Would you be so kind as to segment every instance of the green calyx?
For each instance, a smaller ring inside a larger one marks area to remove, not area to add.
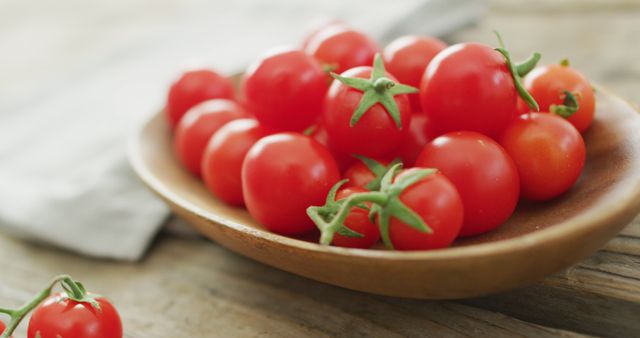
[[[568,118],[578,111],[579,107],[579,104],[577,100],[576,96],[567,90],[563,90],[564,97],[563,104],[559,105],[552,104],[549,108],[550,113],[558,115],[564,118]]]
[[[374,174],[375,178],[365,186],[366,189],[372,191],[380,189],[380,185],[381,181],[384,176],[390,169],[394,165],[401,162],[398,158],[393,160],[388,166],[386,166],[379,162],[373,159],[360,155],[352,155],[360,160],[370,171]]]
[[[73,280],[71,276],[67,275],[62,275],[53,279],[46,288],[36,295],[33,299],[26,303],[18,309],[10,309],[0,308],[0,313],[8,314],[11,318],[5,330],[0,336],[0,338],[6,338],[10,337],[23,319],[43,301],[50,296],[55,285],[59,283],[66,292],[66,298],[79,302],[90,304],[99,311],[102,311],[95,297],[100,297],[100,296],[87,293],[82,283]]]
[[[522,83],[522,77],[529,73],[533,69],[534,69],[541,56],[538,52],[535,53],[521,64],[515,65],[509,52],[505,47],[502,39],[500,35],[497,31],[494,31],[499,42],[500,47],[494,49],[504,56],[506,63],[506,65],[511,73],[514,84],[519,95],[532,110],[539,111],[539,105],[526,89]]]
[[[348,86],[362,91],[363,95],[356,109],[351,116],[350,125],[352,127],[356,125],[360,119],[370,108],[379,103],[383,106],[392,118],[398,129],[403,128],[399,110],[394,99],[395,95],[415,93],[419,90],[414,87],[398,83],[387,77],[383,61],[381,56],[378,52],[374,58],[373,70],[369,79],[365,79],[353,77],[344,77],[335,73],[330,73],[332,77]]]
[[[435,172],[435,169],[424,169],[416,170],[393,183],[394,177],[403,164],[399,163],[392,166],[381,179],[379,190],[352,194],[348,198],[335,202],[335,196],[338,190],[348,180],[343,180],[334,185],[327,196],[325,206],[312,206],[307,209],[307,213],[321,232],[320,244],[329,245],[332,241],[335,233],[350,237],[362,237],[363,235],[348,228],[344,223],[347,216],[353,207],[367,208],[365,203],[372,203],[369,215],[373,222],[377,216],[382,238],[386,246],[393,249],[389,234],[390,217],[394,217],[422,232],[431,233],[432,231],[421,217],[403,203],[399,197],[402,192],[425,177]]]

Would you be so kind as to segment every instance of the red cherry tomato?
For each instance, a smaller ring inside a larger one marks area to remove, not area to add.
[[[185,72],[170,88],[166,108],[167,117],[171,126],[175,127],[183,116],[190,108],[203,101],[216,98],[233,99],[234,95],[233,85],[229,79],[220,75],[214,71],[202,69]]]
[[[299,234],[315,229],[314,223],[307,217],[306,210],[309,206],[322,205],[330,189],[340,178],[338,166],[328,150],[318,142],[309,137],[295,133],[279,133],[262,138],[250,149],[245,158],[242,169],[242,179],[244,199],[249,213],[269,230],[276,233],[288,235]]]
[[[442,248],[450,246],[458,235],[462,226],[464,214],[464,210],[461,198],[456,189],[449,179],[440,173],[436,172],[410,186],[400,194],[400,200],[408,207],[418,214],[432,230],[431,234],[421,232],[397,219],[392,216],[389,228],[389,234],[395,250],[422,250]],[[405,170],[398,175],[395,180],[409,172],[416,170],[415,168]]]
[[[512,214],[518,201],[520,184],[517,169],[513,161],[500,145],[487,136],[473,132],[452,132],[436,138],[426,145],[416,162],[416,167],[437,168],[455,185],[462,199],[464,206],[464,223],[460,233],[461,236],[469,236],[484,233],[497,227],[507,220]]]
[[[375,173],[371,171],[369,167],[361,160],[357,160],[344,172],[343,177],[349,181],[345,183],[345,187],[358,187],[367,189],[367,187],[371,182],[377,178],[379,179],[382,177],[377,177]],[[391,161],[383,160],[374,160],[382,166],[387,167],[390,165]]]
[[[341,172],[347,169],[351,164],[355,162],[355,158],[352,156],[337,150],[329,143],[328,135],[326,129],[323,124],[318,124],[313,130],[309,136],[311,137],[327,148],[331,153],[336,161]]]
[[[510,124],[503,134],[501,144],[514,161],[518,169],[522,196],[532,200],[548,200],[558,196],[571,188],[578,178],[584,165],[586,154],[585,144],[581,135],[572,125],[561,117],[550,114],[538,113],[532,113],[519,116]]]
[[[201,164],[204,151],[206,146],[212,135],[221,127],[228,122],[232,120],[244,117],[246,114],[240,105],[232,101],[224,99],[213,99],[201,103],[190,109],[180,121],[177,126],[174,141],[174,149],[178,158],[188,170],[198,177],[201,176]]]
[[[432,133],[429,128],[428,118],[423,114],[418,114],[414,113],[411,118],[409,130],[406,134],[399,148],[398,154],[402,160],[405,167],[412,167],[418,156],[426,144],[433,138]]]
[[[30,320],[28,328],[28,338],[57,338],[62,337],[85,338],[119,338],[123,336],[122,326],[120,318],[116,310],[110,302],[104,298],[96,298],[101,310],[96,309],[90,303],[80,303],[69,299],[63,294],[57,294],[48,298],[39,305],[34,312]]]
[[[208,143],[203,157],[202,166],[202,174],[204,182],[210,192],[228,204],[240,206],[244,204],[242,191],[241,172],[243,162],[246,155],[250,148],[260,139],[270,133],[267,130],[259,125],[257,121],[253,119],[240,119],[228,123],[218,130]]]
[[[358,154],[369,157],[380,158],[390,154],[398,147],[405,136],[411,117],[411,108],[406,94],[396,95],[394,99],[399,110],[401,123],[404,128],[398,128],[391,116],[381,104],[377,103],[367,110],[357,123],[353,126],[350,125],[352,115],[358,106],[363,95],[362,91],[348,86],[339,81],[334,81],[330,87],[326,97],[323,119],[331,144],[338,150],[348,154]],[[372,67],[356,67],[345,72],[340,76],[369,79]],[[387,74],[390,79],[395,80],[391,75]]]
[[[369,248],[375,244],[380,238],[380,234],[378,226],[370,221],[368,213],[369,211],[361,208],[355,207],[350,210],[343,224],[350,229],[363,235],[363,237],[352,237],[344,236],[338,233],[335,234],[331,243],[336,246],[352,248]],[[343,188],[337,192],[336,200],[341,200],[346,198],[355,193],[367,192],[367,190],[359,187],[350,187],[346,188]]]
[[[516,101],[518,97],[512,76],[506,64],[504,56],[490,47],[482,44],[474,43],[464,43],[448,47],[433,58],[425,71],[421,81],[420,94],[422,106],[435,132],[439,135],[447,132],[464,130],[475,131],[494,137],[498,137],[516,113]]]
[[[333,26],[343,26],[347,27],[349,26],[339,19],[324,19],[314,25],[308,32],[303,39],[301,46],[302,50],[306,50],[307,47],[312,40],[319,34]]]
[[[4,333],[5,328],[6,328],[5,324],[1,321],[0,322],[0,336],[3,332]]]
[[[541,111],[548,112],[551,105],[562,105],[565,97],[564,91],[566,90],[572,93],[576,97],[578,104],[578,110],[566,119],[581,133],[587,130],[593,121],[595,108],[595,97],[592,87],[587,79],[580,73],[567,65],[559,65],[555,64],[537,68],[527,75],[524,80],[524,86],[530,93],[538,103]]]
[[[439,52],[447,47],[445,43],[438,39],[424,36],[403,36],[392,41],[383,51],[383,56],[388,72],[395,76],[401,83],[416,87],[420,87],[420,82],[425,69],[429,63]],[[408,94],[413,112],[422,111],[419,94]]]
[[[371,65],[375,54],[378,52],[379,48],[376,42],[363,33],[343,25],[330,25],[317,33],[311,38],[306,46],[305,51],[314,57],[323,64],[331,66],[333,72],[340,73],[352,68],[359,66]]]
[[[295,50],[275,50],[261,58],[249,67],[245,75],[242,86],[248,110],[253,113],[260,123],[265,126],[277,130],[286,130],[301,131],[316,121],[322,112],[322,104],[327,88],[327,78],[319,63],[310,56],[301,51]]]

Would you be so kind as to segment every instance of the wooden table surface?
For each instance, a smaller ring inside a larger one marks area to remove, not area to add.
[[[169,231],[160,235],[150,249],[146,258],[138,263],[125,263],[88,259],[55,249],[26,243],[0,233],[0,305],[15,306],[28,299],[55,274],[69,273],[97,292],[108,295],[120,309],[127,337],[253,337],[258,336],[311,337],[480,336],[640,336],[640,217],[634,222],[596,254],[565,271],[525,288],[483,298],[460,301],[420,301],[370,295],[326,285],[271,268],[239,256],[205,239],[183,232]],[[479,24],[447,37],[451,41],[475,40],[493,43],[492,29],[499,29],[514,55],[523,58],[534,49],[543,53],[543,62],[555,62],[566,56],[592,79],[637,103],[640,95],[640,1],[512,1],[491,1],[490,12]],[[22,326],[16,337],[23,337],[26,329]],[[172,229],[182,221],[172,219]]]

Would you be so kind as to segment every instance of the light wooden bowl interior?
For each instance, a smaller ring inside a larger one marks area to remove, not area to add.
[[[640,210],[640,114],[625,101],[602,89],[598,89],[596,120],[585,136],[587,147],[587,163],[577,185],[562,197],[547,203],[521,202],[514,216],[497,230],[474,238],[457,241],[453,247],[433,251],[411,252],[395,252],[384,250],[365,250],[324,247],[312,242],[313,238],[294,239],[270,233],[257,224],[244,209],[229,207],[210,195],[201,182],[184,170],[173,155],[171,134],[162,112],[150,119],[132,141],[129,153],[132,164],[141,179],[170,206],[173,211],[185,219],[204,235],[236,252],[269,265],[316,280],[364,292],[405,297],[434,299],[474,297],[520,287],[574,264],[602,246],[635,217]]]

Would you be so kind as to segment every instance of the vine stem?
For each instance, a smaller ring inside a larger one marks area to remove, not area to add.
[[[61,275],[56,277],[50,282],[48,286],[39,293],[31,300],[26,303],[19,308],[14,310],[10,309],[0,308],[0,312],[9,315],[11,318],[5,330],[0,337],[1,338],[8,338],[13,333],[25,316],[39,305],[43,301],[50,296],[54,286],[59,283],[65,283],[74,294],[74,296],[81,295],[83,292],[76,282],[68,275]]]

